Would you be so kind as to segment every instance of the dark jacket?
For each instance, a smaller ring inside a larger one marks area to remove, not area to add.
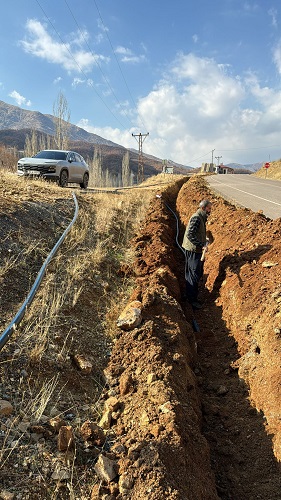
[[[205,211],[200,208],[192,215],[186,228],[184,236],[182,247],[188,251],[198,252],[198,253],[202,252],[203,248],[206,244],[206,227],[207,215]]]

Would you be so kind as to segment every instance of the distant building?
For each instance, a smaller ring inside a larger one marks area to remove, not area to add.
[[[162,163],[162,173],[173,174],[174,172],[174,166],[169,164],[168,160],[163,160]]]
[[[235,170],[233,168],[226,166],[222,164],[220,165],[215,167],[216,169],[216,173],[221,174],[234,174]]]
[[[205,172],[221,174],[234,174],[235,170],[233,168],[226,166],[222,164],[220,165],[216,165],[212,163],[202,163],[201,170],[201,172]]]
[[[202,163],[201,168],[201,172],[215,172],[215,166],[216,168],[215,164],[211,163]]]

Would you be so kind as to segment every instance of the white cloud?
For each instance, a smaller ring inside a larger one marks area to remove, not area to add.
[[[29,107],[30,105],[31,107],[31,101],[27,99],[23,96],[19,94],[20,93],[15,90],[10,93],[9,92],[9,96],[13,98],[16,102],[18,106],[22,107],[24,105]]]
[[[72,85],[73,88],[75,88],[79,85],[84,85],[84,84],[89,87],[94,85],[94,83],[92,79],[88,79],[74,78],[71,85]]]
[[[115,52],[121,56],[121,62],[128,63],[135,63],[133,64],[144,62],[146,61],[146,56],[144,55],[135,55],[131,50],[131,49],[123,47],[124,46],[118,46],[115,50]]]
[[[268,13],[271,18],[271,22],[273,27],[276,28],[277,28],[278,25],[277,20],[277,10],[273,8],[269,9]]]
[[[27,32],[25,40],[21,40],[20,43],[26,53],[28,53],[40,58],[50,63],[59,65],[69,72],[88,72],[99,62],[108,60],[105,57],[80,48],[85,40],[84,35],[78,34],[76,37],[72,36],[72,41],[65,43],[62,41],[55,41],[49,34],[45,26],[35,19],[29,19],[26,24]]]
[[[136,141],[132,141],[131,132],[149,132],[149,136],[144,144],[143,151],[161,158],[167,158],[186,165],[200,166],[202,162],[211,162],[211,152],[214,148],[216,156],[221,156],[224,163],[235,162],[245,164],[264,160],[263,154],[274,153],[273,146],[280,144],[281,124],[281,90],[262,85],[255,74],[249,73],[238,77],[231,74],[232,68],[210,59],[197,57],[193,54],[179,54],[169,71],[153,90],[139,100],[137,109],[138,119],[136,123],[140,128],[135,130],[122,131],[118,129],[92,127],[88,121],[81,121],[79,126],[124,146],[137,148]],[[275,153],[278,159],[281,155],[281,147],[276,147]],[[144,131],[143,123],[147,127]]]
[[[53,82],[55,85],[61,82],[62,81],[62,77],[57,77]]]
[[[91,125],[88,119],[82,118],[76,125],[86,130],[91,133],[98,135],[123,146],[128,148],[135,147],[134,140],[132,136],[133,130],[127,131],[121,131],[120,129],[111,127],[98,127]]]
[[[280,75],[281,73],[281,39],[274,48],[273,51],[273,62],[274,62],[279,73]]]

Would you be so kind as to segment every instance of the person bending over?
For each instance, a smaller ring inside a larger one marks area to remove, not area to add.
[[[206,251],[207,249],[206,222],[208,217],[211,212],[212,204],[208,199],[205,199],[200,202],[198,210],[191,217],[185,231],[182,246],[185,251],[186,260],[185,267],[186,291],[187,300],[189,301],[194,309],[199,309],[203,306],[198,301],[198,284],[203,275],[204,258],[202,258],[203,250]]]

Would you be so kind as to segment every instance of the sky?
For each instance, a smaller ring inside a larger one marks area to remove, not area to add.
[[[62,93],[67,102],[71,123],[125,147],[138,149],[141,137],[143,153],[198,168],[203,162],[247,164],[281,159],[281,0],[144,0],[137,2],[125,0],[10,0],[1,4],[0,57],[0,100],[30,110],[52,115],[59,94]]]

